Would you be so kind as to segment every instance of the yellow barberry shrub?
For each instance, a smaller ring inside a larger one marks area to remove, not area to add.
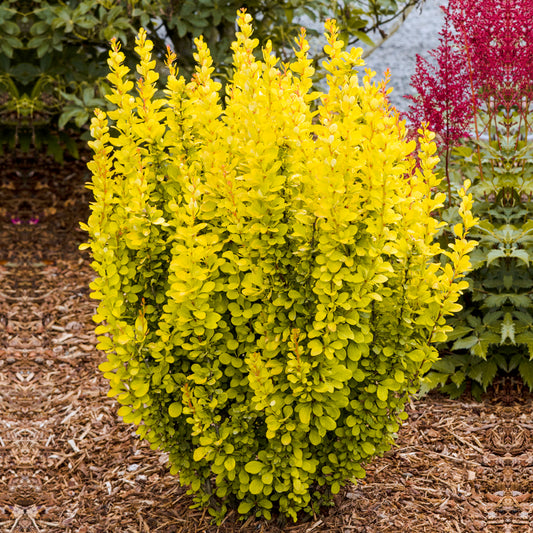
[[[362,65],[361,48],[345,52],[334,21],[326,25],[328,94],[311,92],[313,70],[304,33],[298,37],[294,61],[281,66],[267,42],[258,61],[249,14],[240,11],[234,51],[234,72],[222,101],[208,49],[202,39],[197,39],[197,71],[189,83],[179,76],[168,53],[169,74],[163,98],[156,98],[158,74],[150,53],[152,44],[141,29],[137,41],[139,79],[134,87],[116,41],[109,56],[112,111],[97,111],[92,123],[92,186],[95,202],[86,228],[98,278],[90,285],[100,304],[95,318],[100,349],[108,355],[100,366],[121,406],[117,413],[154,447],[168,451],[172,471],[196,496],[196,504],[208,506],[220,517],[232,505],[241,513],[269,517],[276,511],[296,519],[298,512],[314,513],[348,482],[364,476],[364,463],[389,449],[403,419],[405,402],[418,390],[420,379],[438,357],[432,344],[446,339],[446,316],[460,309],[456,299],[467,284],[461,279],[469,268],[467,231],[473,224],[470,197],[463,190],[462,223],[455,226],[456,241],[445,251],[434,240],[444,223],[431,215],[443,205],[444,194],[434,194],[438,181],[432,170],[437,161],[432,133],[420,129],[418,143],[406,140],[406,127],[387,102],[387,83],[373,84],[370,70],[360,79],[355,68]]]

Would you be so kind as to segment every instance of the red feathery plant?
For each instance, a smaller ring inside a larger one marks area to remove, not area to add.
[[[440,34],[440,45],[429,54],[433,61],[417,56],[417,69],[410,83],[417,92],[417,96],[406,96],[413,102],[406,117],[416,126],[425,121],[438,134],[441,140],[440,150],[445,159],[445,174],[449,182],[448,166],[451,149],[459,143],[461,139],[468,138],[473,130],[478,141],[483,134],[496,135],[496,128],[491,126],[502,108],[508,116],[512,108],[516,108],[525,121],[533,93],[533,0],[486,0],[482,3],[476,0],[450,0],[447,7],[442,7],[445,14],[445,25]],[[479,119],[480,111],[488,118],[485,128],[480,129]],[[483,173],[480,165],[480,178]]]

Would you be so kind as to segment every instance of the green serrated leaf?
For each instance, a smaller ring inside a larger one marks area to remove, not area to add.
[[[487,254],[486,259],[486,263],[488,267],[493,261],[506,256],[506,254],[504,250],[498,249],[496,250],[492,250]]]
[[[519,372],[524,382],[530,390],[533,390],[533,361],[522,361],[519,366]]]
[[[511,313],[506,313],[502,322],[501,329],[501,341],[502,345],[508,338],[514,345],[515,339],[515,327]]]
[[[476,336],[468,336],[468,337],[456,340],[452,346],[452,350],[470,349],[471,348],[476,344],[479,342],[479,338]]]
[[[448,357],[443,357],[443,358],[435,362],[432,368],[432,370],[439,373],[450,374],[454,372],[456,367],[452,359]]]
[[[513,249],[509,257],[513,257],[518,259],[522,261],[528,266],[529,266],[529,255],[527,251],[523,249]]]

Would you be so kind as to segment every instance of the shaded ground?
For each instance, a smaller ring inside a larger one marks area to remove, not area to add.
[[[61,168],[51,162],[4,158],[0,163],[0,532],[60,532],[101,533],[190,532],[334,533],[533,532],[533,397],[512,380],[501,381],[480,404],[470,400],[452,401],[436,395],[412,403],[409,423],[401,429],[397,448],[368,466],[368,477],[356,487],[348,486],[337,498],[335,506],[307,522],[281,525],[252,519],[242,524],[231,513],[218,529],[201,510],[187,510],[192,500],[167,471],[165,454],[151,450],[134,435],[133,428],[119,422],[114,401],[106,397],[107,385],[96,368],[103,358],[94,348],[91,317],[96,304],[88,298],[88,284],[93,277],[89,257],[76,249],[86,236],[78,229],[78,221],[87,218],[90,195],[82,186],[88,177],[83,162],[70,162]]]

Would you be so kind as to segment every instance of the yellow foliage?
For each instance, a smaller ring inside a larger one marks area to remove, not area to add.
[[[170,452],[172,466],[205,504],[211,496],[204,486],[216,475],[216,496],[222,504],[230,493],[268,517],[273,500],[286,515],[314,509],[315,488],[326,484],[335,493],[346,480],[363,475],[362,464],[388,448],[403,417],[404,405],[437,355],[432,345],[446,338],[446,316],[457,311],[473,245],[465,236],[473,224],[471,196],[462,190],[461,223],[454,227],[456,238],[449,250],[442,250],[435,238],[445,225],[433,216],[443,205],[444,195],[433,193],[439,182],[433,171],[437,161],[434,134],[422,128],[417,142],[407,140],[405,125],[387,99],[387,83],[373,84],[371,70],[360,78],[355,68],[363,65],[360,49],[345,50],[334,21],[327,22],[327,93],[311,92],[313,70],[304,33],[296,38],[295,61],[281,66],[268,42],[258,55],[249,15],[242,11],[238,15],[239,30],[232,46],[235,68],[223,99],[206,42],[197,38],[196,71],[190,83],[180,77],[170,50],[167,59],[168,76],[163,99],[157,93],[158,74],[150,52],[153,46],[141,29],[137,41],[139,79],[134,90],[118,44],[113,42],[109,58],[112,111],[97,111],[91,125],[94,158],[90,165],[95,200],[87,227],[98,277],[92,285],[94,297],[101,300],[95,320],[102,323],[99,340],[109,359],[101,368],[123,407],[124,420],[140,424],[139,434]]]

